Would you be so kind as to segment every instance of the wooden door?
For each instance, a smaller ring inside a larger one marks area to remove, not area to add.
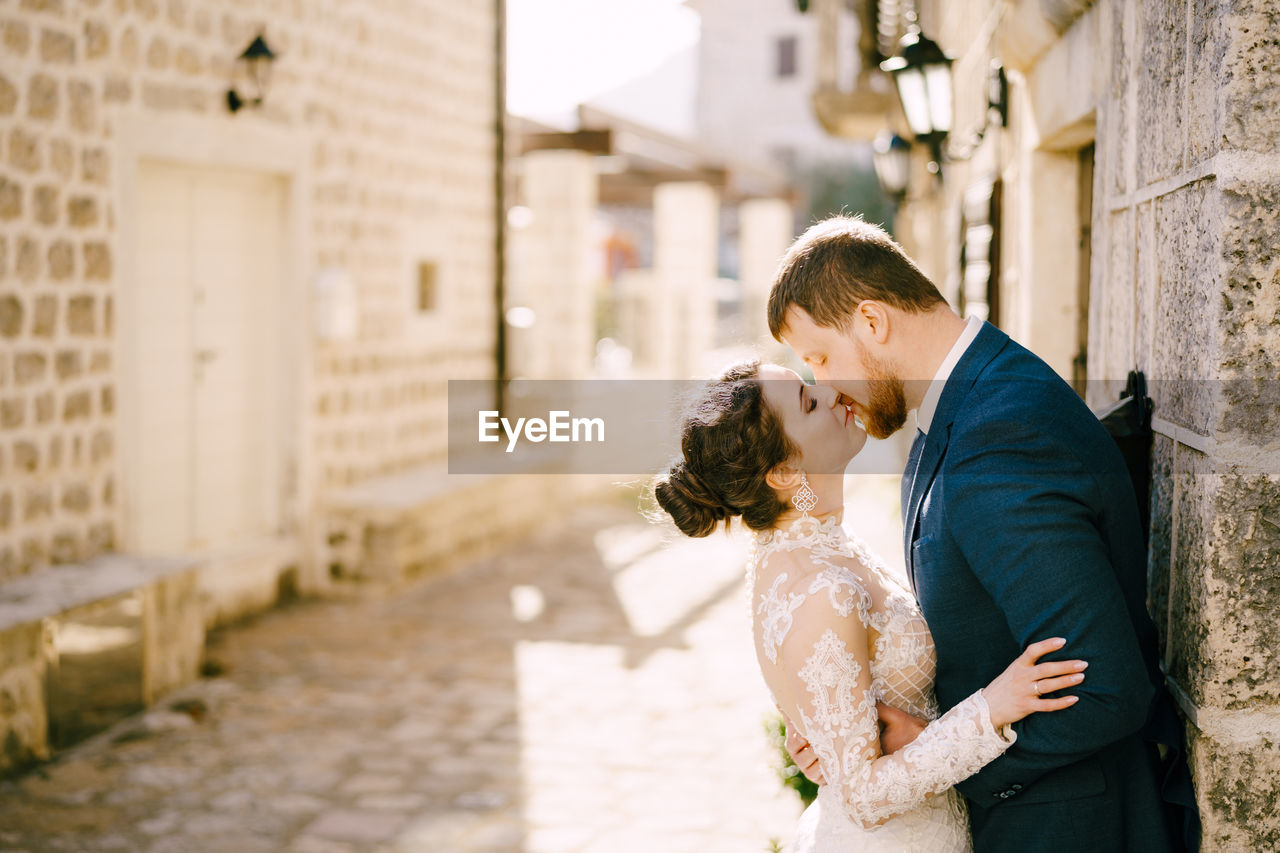
[[[285,355],[279,342],[284,196],[283,181],[266,174],[147,163],[138,170],[138,265],[135,324],[137,426],[132,519],[136,549],[149,552],[176,552],[225,547],[278,530],[280,519],[280,379]]]

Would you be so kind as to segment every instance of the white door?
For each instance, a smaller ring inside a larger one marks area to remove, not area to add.
[[[135,548],[146,553],[225,548],[278,530],[280,521],[280,393],[285,353],[279,345],[284,205],[283,180],[260,173],[144,163],[138,169],[138,266],[134,336],[137,425],[130,506]]]

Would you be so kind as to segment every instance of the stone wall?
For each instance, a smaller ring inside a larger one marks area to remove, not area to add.
[[[1280,22],[1272,3],[1186,0],[1176,3],[1104,4],[1101,25],[1111,38],[1110,80],[1098,113],[1099,178],[1096,184],[1095,233],[1103,242],[1091,325],[1091,375],[1119,378],[1134,363],[1151,377],[1156,407],[1155,482],[1150,560],[1151,600],[1164,643],[1166,666],[1187,715],[1193,771],[1205,826],[1205,850],[1259,850],[1280,847],[1280,656],[1280,414],[1280,260],[1274,253],[1280,230],[1280,158],[1274,148],[1280,129],[1276,81],[1280,52],[1274,35]]]
[[[0,580],[25,573],[50,562],[74,561],[110,548],[114,537],[113,441],[114,410],[112,320],[113,249],[110,242],[113,214],[109,192],[110,158],[102,120],[102,92],[84,71],[87,64],[100,62],[103,50],[99,28],[82,26],[58,3],[7,4],[0,19],[0,201],[0,453]]]
[[[318,494],[375,475],[445,459],[446,378],[485,378],[494,373],[494,4],[406,0],[352,0],[318,3],[289,0],[13,0],[0,6],[0,378],[0,580],[111,550],[119,540],[117,373],[113,317],[127,260],[118,222],[127,197],[118,139],[139,117],[182,116],[218,129],[230,123],[274,129],[296,142],[307,221],[295,222],[303,252],[291,260],[291,272],[308,287],[320,268],[347,269],[357,288],[359,321],[353,338],[312,345],[305,316],[296,355],[307,394],[297,443],[309,449],[290,525],[304,524]],[[233,61],[259,30],[279,55],[264,107],[230,115],[224,92],[246,83]],[[417,262],[432,262],[438,271],[436,311],[415,316]]]

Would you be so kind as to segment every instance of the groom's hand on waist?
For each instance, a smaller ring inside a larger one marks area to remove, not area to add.
[[[887,755],[896,752],[915,740],[928,724],[926,721],[878,701],[876,706],[881,730],[881,753]]]

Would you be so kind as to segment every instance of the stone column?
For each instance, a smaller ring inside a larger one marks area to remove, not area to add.
[[[768,327],[766,312],[768,296],[779,261],[794,238],[791,205],[783,199],[761,198],[744,201],[739,207],[739,279],[742,287],[744,341],[767,346],[772,340]]]
[[[658,185],[654,193],[654,269],[656,283],[652,316],[655,363],[664,366],[659,374],[672,378],[690,378],[711,369],[702,364],[715,342],[715,306],[714,287],[717,270],[718,220],[719,199],[715,189],[703,182],[675,182]]]
[[[585,378],[592,369],[596,336],[596,302],[592,252],[596,250],[592,227],[597,205],[598,185],[593,155],[573,150],[532,151],[523,158],[522,199],[530,214],[527,226],[512,232],[509,306],[524,306],[534,310],[534,324],[529,329],[513,329],[512,376],[545,379]]]

